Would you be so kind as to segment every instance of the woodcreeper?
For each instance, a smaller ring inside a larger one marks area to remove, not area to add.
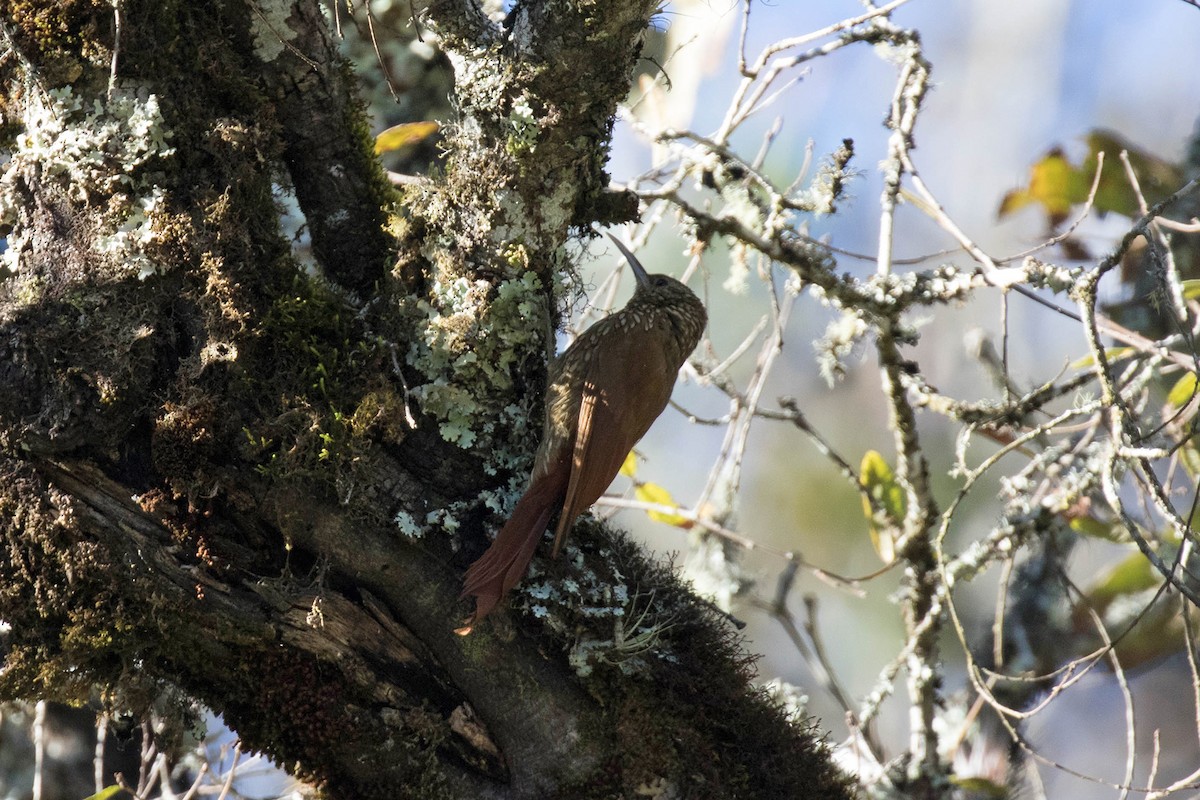
[[[667,406],[681,365],[697,345],[708,319],[703,304],[686,285],[664,274],[650,274],[621,242],[610,236],[630,265],[638,285],[625,307],[588,328],[549,366],[543,433],[528,487],[488,550],[466,570],[462,595],[476,597],[475,611],[457,632],[466,635],[520,581],[555,511],[560,509],[551,556],[557,557],[574,520],[596,501],[614,479],[630,450]]]

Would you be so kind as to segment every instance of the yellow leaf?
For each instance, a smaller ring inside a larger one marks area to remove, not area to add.
[[[1107,360],[1110,364],[1130,356],[1137,352],[1137,349],[1133,347],[1116,347],[1105,349],[1104,353]],[[1093,356],[1090,354],[1073,362],[1069,366],[1070,369],[1081,369],[1094,367],[1096,362]]]
[[[872,450],[865,452],[861,463],[859,479],[862,486],[867,492],[875,505],[864,496],[863,501],[864,514],[868,521],[870,537],[876,552],[885,563],[890,563],[895,559],[893,532],[905,516],[907,500],[903,488],[896,482],[892,468],[879,452]],[[878,515],[874,508],[880,509]]]
[[[1022,188],[1009,191],[1003,197],[997,213],[998,218],[1003,218],[1027,206],[1036,201],[1032,194],[1027,190]]]
[[[1174,385],[1169,392],[1167,398],[1167,403],[1180,409],[1189,403],[1197,394],[1197,374],[1192,372],[1186,372]]]
[[[1085,176],[1081,170],[1069,162],[1061,149],[1056,146],[1031,167],[1028,187],[1007,193],[998,212],[998,217],[1004,217],[1031,203],[1037,203],[1043,206],[1052,224],[1065,220],[1073,205],[1082,203],[1086,200],[1090,183],[1090,176]]]
[[[1085,515],[1069,518],[1069,527],[1074,531],[1084,536],[1115,542],[1124,542],[1129,538],[1123,526],[1109,522],[1105,522],[1091,516]]]
[[[438,123],[433,121],[422,121],[398,124],[383,131],[376,137],[375,146],[376,154],[394,151],[419,142],[436,132],[440,127]]]
[[[122,791],[121,785],[114,784],[106,787],[100,791],[91,795],[83,800],[107,800]]]
[[[907,501],[903,488],[896,481],[892,468],[879,452],[872,450],[865,453],[860,467],[860,481],[876,501],[888,518],[888,522],[897,523],[905,518]]]
[[[669,492],[662,486],[652,483],[641,483],[635,486],[635,495],[637,499],[643,502],[674,507],[678,507]],[[679,515],[650,510],[646,514],[653,520],[677,527],[688,528],[694,523]]]
[[[620,475],[632,478],[636,477],[637,467],[637,459],[635,451],[631,450],[627,455],[619,471]]]
[[[1185,300],[1191,300],[1200,299],[1200,280],[1194,279],[1181,281],[1181,285],[1182,295]]]

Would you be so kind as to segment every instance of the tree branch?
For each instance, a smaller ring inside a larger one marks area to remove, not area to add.
[[[264,60],[263,80],[274,96],[282,138],[285,143],[283,158],[310,231],[314,253],[329,279],[366,297],[394,257],[395,243],[386,233],[384,207],[393,193],[378,160],[374,157],[364,115],[354,95],[353,78],[349,67],[332,41],[318,0],[295,0],[285,28],[260,31],[260,37],[278,37],[280,46],[269,49],[276,57],[267,59],[260,46],[258,53]]]

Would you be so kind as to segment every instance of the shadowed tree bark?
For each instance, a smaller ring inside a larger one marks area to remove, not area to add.
[[[847,797],[847,791],[811,732],[792,726],[750,686],[751,664],[725,624],[618,535],[581,521],[562,563],[537,562],[547,598],[534,614],[508,613],[469,639],[452,634],[467,608],[456,601],[462,568],[482,551],[526,475],[539,430],[540,403],[570,236],[637,215],[633,197],[609,194],[604,168],[615,105],[624,96],[655,1],[521,3],[501,27],[472,0],[437,2],[415,10],[454,63],[457,119],[446,132],[443,170],[396,196],[375,161],[365,118],[323,12],[315,1],[141,2],[3,2],[3,137],[11,157],[0,180],[0,220],[8,237],[0,312],[0,507],[0,619],[6,620],[2,697],[83,701],[97,689],[110,706],[139,710],[181,694],[216,709],[244,740],[335,797]],[[280,199],[293,195],[307,222],[316,268],[299,265],[280,226]]]

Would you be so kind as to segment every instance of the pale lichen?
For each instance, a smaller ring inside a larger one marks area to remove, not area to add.
[[[802,689],[779,678],[775,678],[763,685],[763,691],[773,702],[781,707],[789,721],[795,724],[803,724],[808,717],[808,709],[809,697]]]
[[[625,615],[629,591],[618,571],[606,570],[606,578],[586,565],[579,549],[568,541],[565,551],[565,559],[573,568],[571,576],[560,579],[554,579],[544,574],[535,559],[531,573],[532,579],[518,587],[517,595],[540,616],[546,617],[550,625],[562,631],[572,630],[573,624],[568,618],[578,614],[595,619],[614,618]],[[613,555],[608,550],[601,550],[598,556],[607,557]]]
[[[424,526],[420,525],[412,515],[406,511],[400,510],[394,516],[393,521],[404,537],[411,539],[419,539],[424,537],[426,530]]]
[[[1022,264],[1022,269],[1031,285],[1038,288],[1046,288],[1056,293],[1068,292],[1074,289],[1080,277],[1087,273],[1083,267],[1069,268],[1045,263],[1028,256]]]
[[[251,33],[253,37],[255,54],[260,60],[266,63],[272,62],[287,49],[289,43],[297,37],[297,33],[288,24],[293,4],[288,0],[256,0],[250,4],[251,16]]]
[[[634,593],[631,598],[624,584],[618,584],[613,591],[605,593],[605,603],[599,607],[582,606],[579,610],[592,619],[611,619],[611,636],[596,636],[594,626],[586,633],[578,634],[568,656],[568,661],[580,679],[588,677],[598,665],[604,664],[615,667],[626,675],[647,671],[652,660],[677,662],[677,658],[666,635],[676,622],[676,617],[655,602],[655,592]]]
[[[121,189],[146,189],[145,182],[135,180],[134,174],[152,159],[168,156],[175,151],[167,142],[171,135],[164,125],[157,95],[147,93],[117,94],[107,102],[97,98],[88,104],[68,86],[47,91],[30,90],[23,108],[23,131],[16,137],[14,146],[0,179],[0,221],[11,222],[22,203],[15,193],[21,181],[60,181],[68,197],[84,203]]]
[[[460,527],[460,522],[454,512],[456,506],[461,506],[461,504],[457,504],[449,508],[435,510],[426,515],[427,526],[440,528],[449,533],[456,533]]]
[[[851,353],[856,345],[868,331],[867,322],[858,314],[847,310],[829,325],[823,337],[813,344],[818,356],[818,363],[820,374],[831,387],[846,374],[844,361]]]
[[[411,391],[423,411],[438,419],[441,437],[464,448],[495,441],[500,430],[508,443],[523,437],[528,428],[523,410],[509,403],[499,406],[497,401],[511,394],[514,370],[520,358],[532,348],[541,346],[548,325],[541,283],[534,272],[527,271],[517,278],[500,282],[494,289],[485,280],[472,281],[462,277],[445,282],[434,282],[431,300],[416,301],[416,313],[420,315],[419,331],[408,351],[407,361],[428,379]],[[517,457],[502,450],[497,456],[502,462]]]
[[[690,546],[682,571],[684,578],[692,582],[694,592],[708,599],[718,608],[727,612],[731,610],[734,598],[738,596],[752,583],[738,560],[730,557],[723,542],[712,536],[702,536]]]
[[[173,153],[157,96],[143,91],[117,93],[107,101],[97,98],[88,103],[68,86],[43,92],[32,83],[26,85],[21,134],[17,135],[0,178],[0,223],[15,228],[2,262],[11,271],[19,274],[25,239],[21,233],[25,188],[31,185],[58,185],[66,198],[85,205],[106,201],[101,230],[97,233],[94,249],[122,271],[144,278],[156,270],[154,261],[146,253],[146,247],[154,238],[154,222],[163,204],[164,194],[144,174],[144,167]]]
[[[508,118],[508,123],[511,130],[506,146],[510,154],[532,153],[536,149],[539,129],[537,116],[530,105],[527,97],[523,95],[513,102]]]
[[[722,288],[732,294],[742,296],[746,295],[749,289],[749,280],[751,272],[748,260],[750,253],[744,244],[737,240],[730,249],[729,268],[729,275],[722,284]]]
[[[161,211],[165,193],[158,187],[153,187],[147,194],[130,199],[127,195],[117,195],[116,200],[128,210],[125,219],[117,224],[115,230],[98,235],[94,242],[94,249],[99,253],[108,257],[113,264],[119,265],[125,270],[136,272],[137,279],[142,280],[159,271],[159,262],[149,257],[145,248],[154,241],[156,234],[154,225],[156,213]]]

